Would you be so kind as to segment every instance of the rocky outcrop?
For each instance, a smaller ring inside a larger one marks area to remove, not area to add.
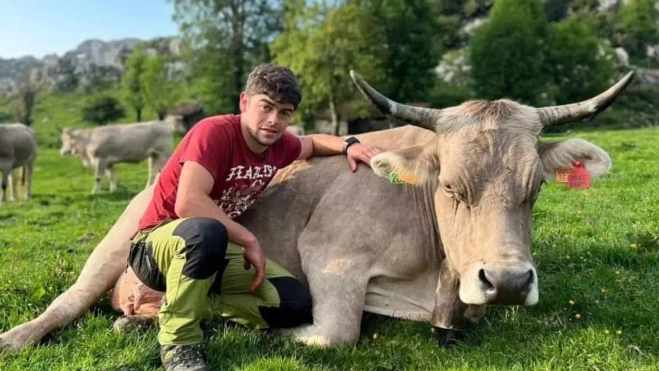
[[[15,92],[19,81],[28,78],[46,88],[66,90],[72,86],[84,87],[98,80],[115,81],[119,79],[124,70],[124,63],[135,45],[144,43],[148,54],[165,54],[175,56],[181,56],[181,39],[177,37],[163,37],[150,40],[144,40],[133,38],[105,41],[97,39],[90,39],[83,42],[74,49],[67,52],[60,56],[54,54],[48,55],[40,59],[30,56],[11,59],[0,59],[0,96],[8,95]],[[174,61],[171,68],[175,70],[180,70],[184,67],[180,61]]]

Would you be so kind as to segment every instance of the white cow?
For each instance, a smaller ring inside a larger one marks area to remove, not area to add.
[[[92,128],[63,128],[61,137],[62,145],[60,152],[61,156],[76,155],[81,158],[84,166],[88,168],[94,168],[96,181],[91,193],[96,194],[100,191],[101,181],[104,173],[108,176],[110,183],[110,192],[115,191],[117,187],[115,170],[113,165],[119,163],[139,163],[148,158],[149,162],[149,174],[146,187],[153,184],[156,177],[174,150],[174,134],[175,128],[181,118],[177,116],[169,116],[163,121],[157,120],[146,122],[110,125]]]
[[[26,188],[25,199],[31,199],[32,193],[32,176],[35,162],[37,155],[37,139],[33,130],[29,127],[21,123],[13,123],[9,124],[0,124],[0,173],[2,174],[1,183],[2,195],[0,199],[0,204],[7,202],[6,190],[8,186],[9,180],[11,180],[11,197],[12,201],[18,201],[18,196],[17,186],[18,178],[18,169],[22,167],[22,183]]]

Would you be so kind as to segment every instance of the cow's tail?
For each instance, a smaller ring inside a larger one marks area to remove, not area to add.
[[[21,186],[23,186],[25,185],[26,173],[26,166],[22,166],[21,169]]]

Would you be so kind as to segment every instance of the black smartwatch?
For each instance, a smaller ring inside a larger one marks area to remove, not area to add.
[[[360,142],[356,137],[349,137],[344,141],[343,148],[343,153],[346,154],[349,147]]]

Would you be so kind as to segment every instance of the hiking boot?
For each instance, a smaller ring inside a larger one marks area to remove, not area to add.
[[[210,368],[206,362],[204,352],[201,344],[197,344],[193,345],[161,345],[161,359],[163,367],[167,371],[210,371]]]

